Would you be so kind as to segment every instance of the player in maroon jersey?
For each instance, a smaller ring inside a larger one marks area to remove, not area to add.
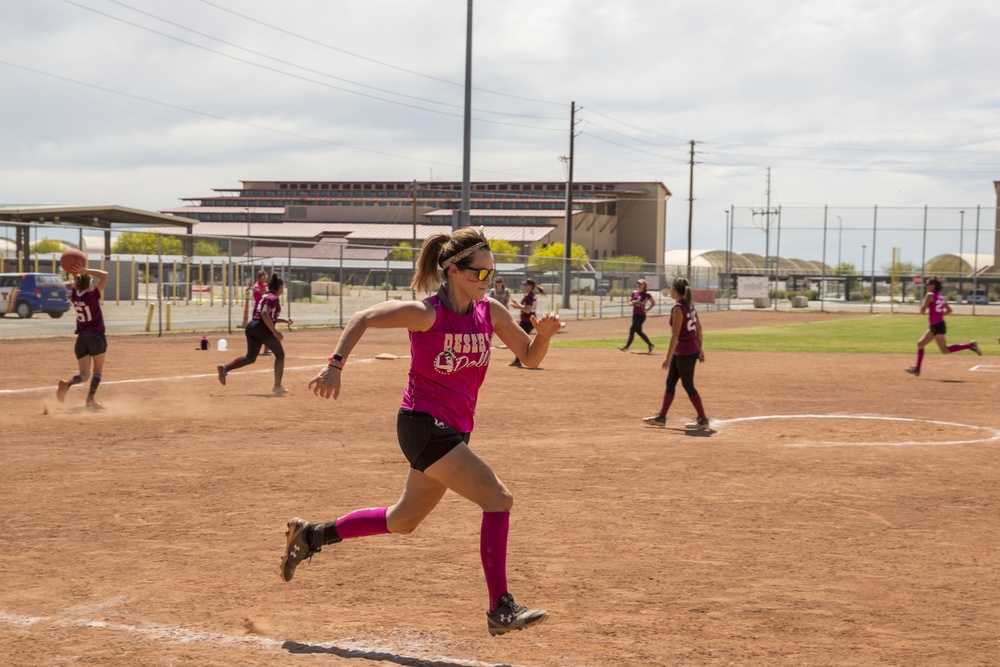
[[[702,331],[701,324],[693,304],[692,293],[689,283],[684,277],[678,277],[672,283],[669,295],[677,301],[670,311],[670,322],[672,333],[666,357],[662,364],[662,369],[669,369],[661,409],[657,414],[643,419],[647,423],[663,427],[666,422],[666,416],[675,394],[676,385],[679,379],[697,412],[697,417],[685,426],[689,428],[708,428],[709,422],[702,404],[701,398],[694,385],[694,376],[696,364],[705,360],[705,355],[702,346]]]
[[[637,282],[637,289],[633,291],[630,300],[630,304],[633,308],[632,324],[626,344],[618,349],[627,352],[636,334],[648,345],[648,353],[652,353],[654,346],[642,329],[648,312],[655,304],[653,297],[647,290],[647,282],[640,278]]]
[[[277,397],[288,393],[282,385],[284,362],[284,353],[282,345],[283,336],[275,326],[282,321],[292,325],[292,320],[279,317],[281,309],[280,296],[283,292],[283,280],[276,274],[272,274],[268,284],[268,291],[259,301],[245,330],[247,345],[247,354],[237,358],[228,363],[217,367],[219,382],[225,386],[227,376],[230,371],[255,363],[262,346],[272,350],[275,358],[274,369],[274,383],[273,392]]]
[[[919,376],[926,346],[931,340],[935,340],[941,352],[947,354],[968,349],[981,356],[981,352],[976,341],[964,344],[947,345],[946,338],[947,329],[944,317],[953,312],[945,296],[941,294],[942,284],[939,278],[935,276],[926,281],[927,292],[921,304],[920,310],[921,314],[927,313],[929,318],[929,327],[917,343],[917,356],[916,365],[904,370],[915,376]]]
[[[253,301],[253,311],[249,310],[249,299],[245,300],[245,305],[242,324],[243,328],[248,325],[251,313],[256,311],[262,298],[268,291],[268,278],[266,270],[258,270],[256,274],[256,279],[253,285],[247,291],[248,295],[252,295]],[[265,346],[261,356],[270,356],[270,352]]]
[[[83,382],[90,378],[89,390],[85,405],[89,410],[100,410],[103,406],[95,400],[96,391],[101,381],[104,361],[107,345],[104,320],[101,305],[101,297],[108,280],[108,273],[101,270],[87,268],[82,262],[71,272],[74,276],[74,283],[70,295],[70,299],[76,314],[76,334],[75,355],[78,362],[78,372],[67,381],[60,380],[57,389],[57,401],[63,402],[70,387]],[[93,285],[93,278],[97,278],[97,285]]]
[[[540,287],[531,279],[526,279],[523,284],[524,294],[519,302],[511,296],[510,305],[520,311],[520,319],[518,324],[526,333],[531,334],[533,329],[532,318],[536,316],[537,312],[537,307],[538,295],[544,295],[544,289]],[[509,366],[522,368],[522,361],[517,357]]]

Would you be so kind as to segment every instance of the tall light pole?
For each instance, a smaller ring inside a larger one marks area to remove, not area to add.
[[[251,224],[251,211],[250,206],[246,207],[247,229],[247,245],[248,243],[247,253],[249,264],[248,270],[250,273],[250,280],[248,280],[248,285],[253,279],[252,269],[253,265],[252,243]]]
[[[860,269],[860,273],[862,277],[861,283],[861,287],[863,291],[863,289],[865,270],[865,257],[866,245],[862,244],[862,260]]]
[[[468,0],[467,7],[467,19],[465,89],[463,159],[463,177],[461,193],[461,206],[458,219],[453,218],[453,232],[460,227],[466,227],[470,225],[471,191],[471,169],[470,165],[471,143],[471,102],[472,80],[472,36],[473,14],[473,0]]]
[[[960,246],[958,262],[959,286],[959,296],[961,296],[964,285],[962,264],[963,266],[963,260],[962,256],[964,248],[963,244],[964,234],[964,210],[960,210]]]
[[[726,278],[725,293],[727,297],[727,305],[731,303],[732,287],[733,283],[732,270],[732,238],[733,236],[731,223],[736,222],[730,220],[730,209],[725,210],[726,222]]]
[[[837,267],[839,272],[842,261],[841,249],[842,247],[842,220],[841,216],[837,216],[838,218],[838,263]]]

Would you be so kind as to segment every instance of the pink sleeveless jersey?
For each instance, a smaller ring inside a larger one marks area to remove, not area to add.
[[[688,307],[685,301],[681,300],[676,302],[675,307],[671,309],[670,320],[671,328],[673,325],[673,318],[679,313],[683,319],[679,336],[674,351],[674,355],[686,355],[697,354],[702,350],[697,338],[697,314],[694,306]]]
[[[935,291],[931,293],[933,297],[930,302],[928,311],[929,315],[929,324],[932,325],[937,324],[944,321],[945,306],[947,305],[947,298],[939,292]]]
[[[462,433],[472,432],[479,389],[484,381],[490,358],[490,343],[493,332],[489,300],[474,301],[471,312],[459,315],[444,305],[438,294],[425,300],[435,308],[436,318],[432,327],[424,332],[410,332],[411,352],[411,364],[407,386],[403,393],[401,408],[427,413]]]

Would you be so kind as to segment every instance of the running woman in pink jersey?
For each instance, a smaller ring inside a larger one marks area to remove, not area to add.
[[[943,355],[968,349],[981,356],[981,352],[976,341],[964,344],[946,345],[946,333],[947,329],[944,317],[952,313],[952,309],[948,303],[946,298],[941,292],[942,284],[939,278],[935,276],[926,281],[927,292],[921,304],[920,314],[929,313],[929,327],[917,343],[917,356],[916,365],[904,370],[915,376],[920,376],[924,354],[924,348],[933,338],[936,342]]]
[[[78,372],[67,381],[59,380],[57,391],[57,401],[63,402],[70,387],[84,382],[90,377],[89,390],[85,404],[87,408],[96,411],[104,407],[95,400],[95,395],[102,378],[103,367],[107,345],[101,301],[101,296],[108,280],[108,272],[96,269],[90,269],[81,264],[72,272],[74,276],[74,283],[69,297],[76,314],[76,334],[75,355],[78,362]],[[93,286],[93,278],[97,278],[97,284]]]
[[[708,428],[709,422],[703,407],[700,395],[694,385],[694,376],[696,364],[706,359],[702,345],[702,327],[693,304],[692,293],[689,283],[684,277],[677,277],[671,285],[670,294],[676,301],[670,312],[671,337],[666,357],[662,364],[662,369],[669,369],[663,398],[660,411],[654,415],[644,418],[645,422],[654,425],[665,426],[667,413],[674,399],[676,385],[679,379],[684,389],[697,412],[697,417],[685,426],[689,428]]]
[[[349,356],[368,328],[400,328],[409,330],[411,357],[409,377],[397,416],[397,439],[410,467],[401,497],[391,506],[356,510],[327,523],[311,523],[296,517],[288,522],[280,575],[283,582],[291,581],[297,565],[325,547],[343,540],[391,533],[409,534],[431,513],[449,489],[482,508],[480,551],[489,597],[487,620],[489,634],[497,635],[535,625],[547,619],[547,612],[517,605],[507,587],[506,556],[512,495],[494,471],[469,448],[479,390],[490,362],[490,340],[493,332],[529,366],[537,366],[546,354],[551,337],[560,329],[557,315],[532,318],[537,333],[533,338],[518,327],[506,306],[485,296],[495,271],[494,259],[482,230],[467,228],[454,233],[433,235],[424,242],[411,288],[425,293],[442,284],[435,295],[420,301],[386,301],[354,314],[343,332],[327,366],[308,384],[316,396],[336,399],[340,392],[342,375]]]

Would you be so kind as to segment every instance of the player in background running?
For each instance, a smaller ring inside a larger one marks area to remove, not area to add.
[[[942,283],[940,279],[935,276],[926,281],[927,292],[921,303],[920,314],[928,313],[929,319],[929,327],[917,343],[917,354],[916,365],[905,370],[916,377],[920,375],[926,346],[932,339],[936,342],[943,355],[965,350],[971,350],[981,356],[981,352],[976,341],[963,344],[947,345],[946,338],[947,327],[944,318],[953,312],[945,296],[941,293]]]
[[[90,378],[89,390],[85,404],[87,408],[96,411],[104,407],[94,399],[97,389],[101,381],[107,345],[101,301],[102,294],[108,280],[108,272],[96,269],[90,269],[81,263],[71,272],[74,276],[70,299],[76,314],[76,334],[75,353],[78,363],[78,372],[67,381],[60,380],[57,389],[57,401],[63,402],[70,387],[83,382]],[[92,284],[94,278],[98,279],[96,285]]]
[[[386,301],[354,314],[341,336],[327,365],[308,385],[318,397],[337,399],[347,358],[368,328],[404,329],[409,332],[411,355],[409,377],[397,415],[396,436],[410,467],[401,497],[391,506],[356,510],[327,523],[311,523],[296,517],[287,523],[286,548],[281,564],[281,581],[291,581],[297,564],[326,547],[347,539],[394,533],[408,535],[431,513],[449,489],[481,507],[480,554],[488,591],[487,629],[492,636],[542,623],[548,613],[516,604],[507,587],[507,544],[513,496],[496,474],[469,446],[480,388],[486,376],[491,354],[490,340],[494,333],[529,366],[537,366],[546,354],[551,337],[559,330],[558,316],[531,317],[537,333],[533,338],[517,326],[508,308],[485,296],[494,272],[494,259],[483,231],[466,228],[451,234],[432,234],[423,244],[411,288],[424,293],[441,286],[435,295],[419,301]],[[416,564],[398,575],[404,578],[431,576],[425,563]],[[350,582],[349,565],[341,560],[336,578]],[[335,470],[335,474],[358,475],[359,470]],[[416,610],[426,605],[420,600],[409,600]],[[317,470],[330,468],[330,463],[317,462]],[[341,419],[364,418],[345,414]]]
[[[626,344],[618,349],[624,352],[628,350],[636,334],[648,345],[648,352],[652,353],[654,346],[642,329],[648,312],[655,304],[653,297],[647,290],[647,282],[641,278],[637,280],[637,289],[633,291],[630,300],[630,304],[633,308],[632,323]]]
[[[280,296],[284,292],[283,281],[277,274],[272,274],[268,284],[268,291],[257,304],[252,317],[245,330],[247,345],[247,354],[237,358],[228,363],[217,367],[219,382],[225,386],[228,372],[255,363],[262,347],[272,350],[275,358],[274,365],[274,385],[272,391],[275,396],[282,396],[288,392],[282,385],[284,362],[284,353],[282,345],[283,335],[277,330],[276,325],[282,322],[292,325],[293,320],[279,317],[281,311]]]
[[[686,278],[678,277],[671,283],[670,296],[677,300],[670,313],[671,337],[666,357],[662,364],[662,369],[669,369],[660,411],[654,415],[644,418],[645,422],[654,425],[665,426],[666,416],[675,396],[676,385],[679,379],[697,413],[697,417],[685,426],[689,428],[708,428],[709,422],[703,407],[700,395],[694,385],[694,378],[696,363],[706,360],[702,344],[702,327],[693,303],[692,291]]]

